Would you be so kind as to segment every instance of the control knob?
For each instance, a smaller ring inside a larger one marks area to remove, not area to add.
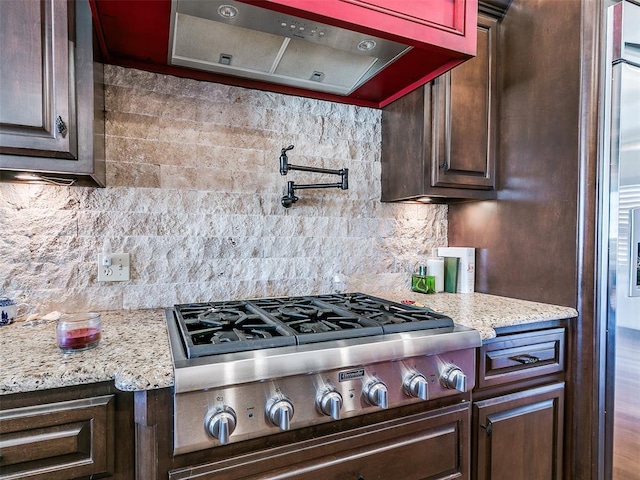
[[[363,395],[366,401],[370,404],[384,409],[388,409],[388,390],[385,384],[381,380],[374,378],[365,385],[363,389]]]
[[[290,421],[294,413],[293,403],[288,399],[282,396],[273,396],[266,404],[266,415],[270,422],[279,427],[281,430],[286,431],[290,429]]]
[[[424,376],[420,373],[414,372],[406,375],[403,381],[402,389],[405,394],[411,397],[419,398],[423,400],[428,400],[428,382]]]
[[[445,388],[451,389],[455,389],[461,392],[466,392],[466,376],[460,368],[452,364],[447,364],[440,374],[440,380],[442,384]]]
[[[325,415],[331,416],[334,420],[338,420],[340,417],[340,412],[343,402],[342,395],[336,390],[332,388],[327,388],[320,392],[316,399],[316,404],[319,411]]]
[[[230,407],[224,406],[215,409],[210,415],[208,415],[205,421],[206,430],[210,435],[218,440],[222,444],[226,444],[229,442],[229,438],[235,429],[237,421],[237,417],[235,411]]]

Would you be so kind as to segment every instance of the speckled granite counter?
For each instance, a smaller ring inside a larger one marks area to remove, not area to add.
[[[98,346],[90,350],[68,354],[61,353],[56,344],[55,334],[56,322],[51,322],[28,326],[19,321],[0,328],[0,358],[1,362],[0,395],[5,394],[114,380],[116,388],[127,391],[143,390],[173,386],[173,369],[163,309],[150,310],[101,312],[102,328],[102,337]]]
[[[371,292],[372,295],[398,302],[405,300],[412,300],[432,309],[450,316],[456,323],[476,329],[484,340],[496,337],[496,328],[550,320],[554,320],[572,318],[577,316],[578,312],[572,308],[478,293],[466,294],[422,294],[409,291],[388,291],[386,292]]]
[[[116,388],[127,391],[146,390],[173,386],[174,379],[172,363],[163,309],[102,312],[102,338],[100,344],[92,350],[63,355],[55,344],[55,322],[23,327],[22,321],[0,328],[0,358],[1,362],[0,395],[114,380]],[[366,292],[373,295],[395,301],[412,300],[450,316],[455,322],[478,330],[483,340],[495,337],[497,328],[542,321],[576,317],[575,309],[482,294],[422,294],[404,291]]]

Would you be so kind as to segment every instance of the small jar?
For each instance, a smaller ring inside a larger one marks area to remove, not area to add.
[[[86,350],[97,346],[101,337],[101,318],[99,313],[82,313],[81,314],[63,315],[58,321],[56,329],[56,334],[57,344],[64,354]]]

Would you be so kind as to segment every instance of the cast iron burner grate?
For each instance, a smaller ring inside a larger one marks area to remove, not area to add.
[[[377,322],[345,310],[333,305],[321,302],[313,297],[289,297],[285,298],[260,299],[252,301],[253,304],[295,331],[298,343],[303,344],[383,334],[382,328]]]
[[[195,304],[176,305],[174,309],[183,341],[189,358],[226,353],[284,346],[295,345],[296,341],[293,331],[264,315],[246,302],[219,302]]]
[[[452,319],[428,309],[401,304],[359,293],[314,296],[269,298],[240,301],[214,302],[175,305],[174,312],[188,358],[303,344],[420,330],[434,330],[451,331],[454,326]]]
[[[382,326],[384,333],[396,333],[409,331],[445,328],[452,329],[454,324],[451,318],[427,308],[401,304],[359,293],[350,293],[319,296],[320,301],[336,305],[349,311],[376,321]]]

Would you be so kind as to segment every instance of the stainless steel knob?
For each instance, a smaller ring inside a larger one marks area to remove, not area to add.
[[[366,401],[370,404],[384,409],[388,408],[388,390],[385,384],[381,380],[377,379],[373,379],[366,384],[363,389],[363,395]]]
[[[331,416],[334,420],[338,420],[340,417],[340,411],[342,407],[343,401],[341,394],[337,391],[333,389],[326,389],[317,396],[316,403],[318,410],[325,415]]]
[[[294,408],[292,402],[287,398],[280,396],[275,396],[266,403],[266,413],[267,417],[274,425],[279,426],[281,430],[286,431],[290,429],[290,421],[294,413]]]
[[[466,392],[466,376],[459,367],[455,365],[449,364],[442,370],[440,376],[440,380],[443,386],[450,389],[455,389],[461,392]]]
[[[228,444],[230,436],[236,428],[237,418],[235,411],[230,407],[224,406],[215,409],[205,420],[205,425],[208,433],[222,444]]]
[[[424,376],[419,373],[415,372],[409,374],[404,377],[402,389],[405,394],[411,397],[419,398],[423,400],[428,400],[428,382]]]

